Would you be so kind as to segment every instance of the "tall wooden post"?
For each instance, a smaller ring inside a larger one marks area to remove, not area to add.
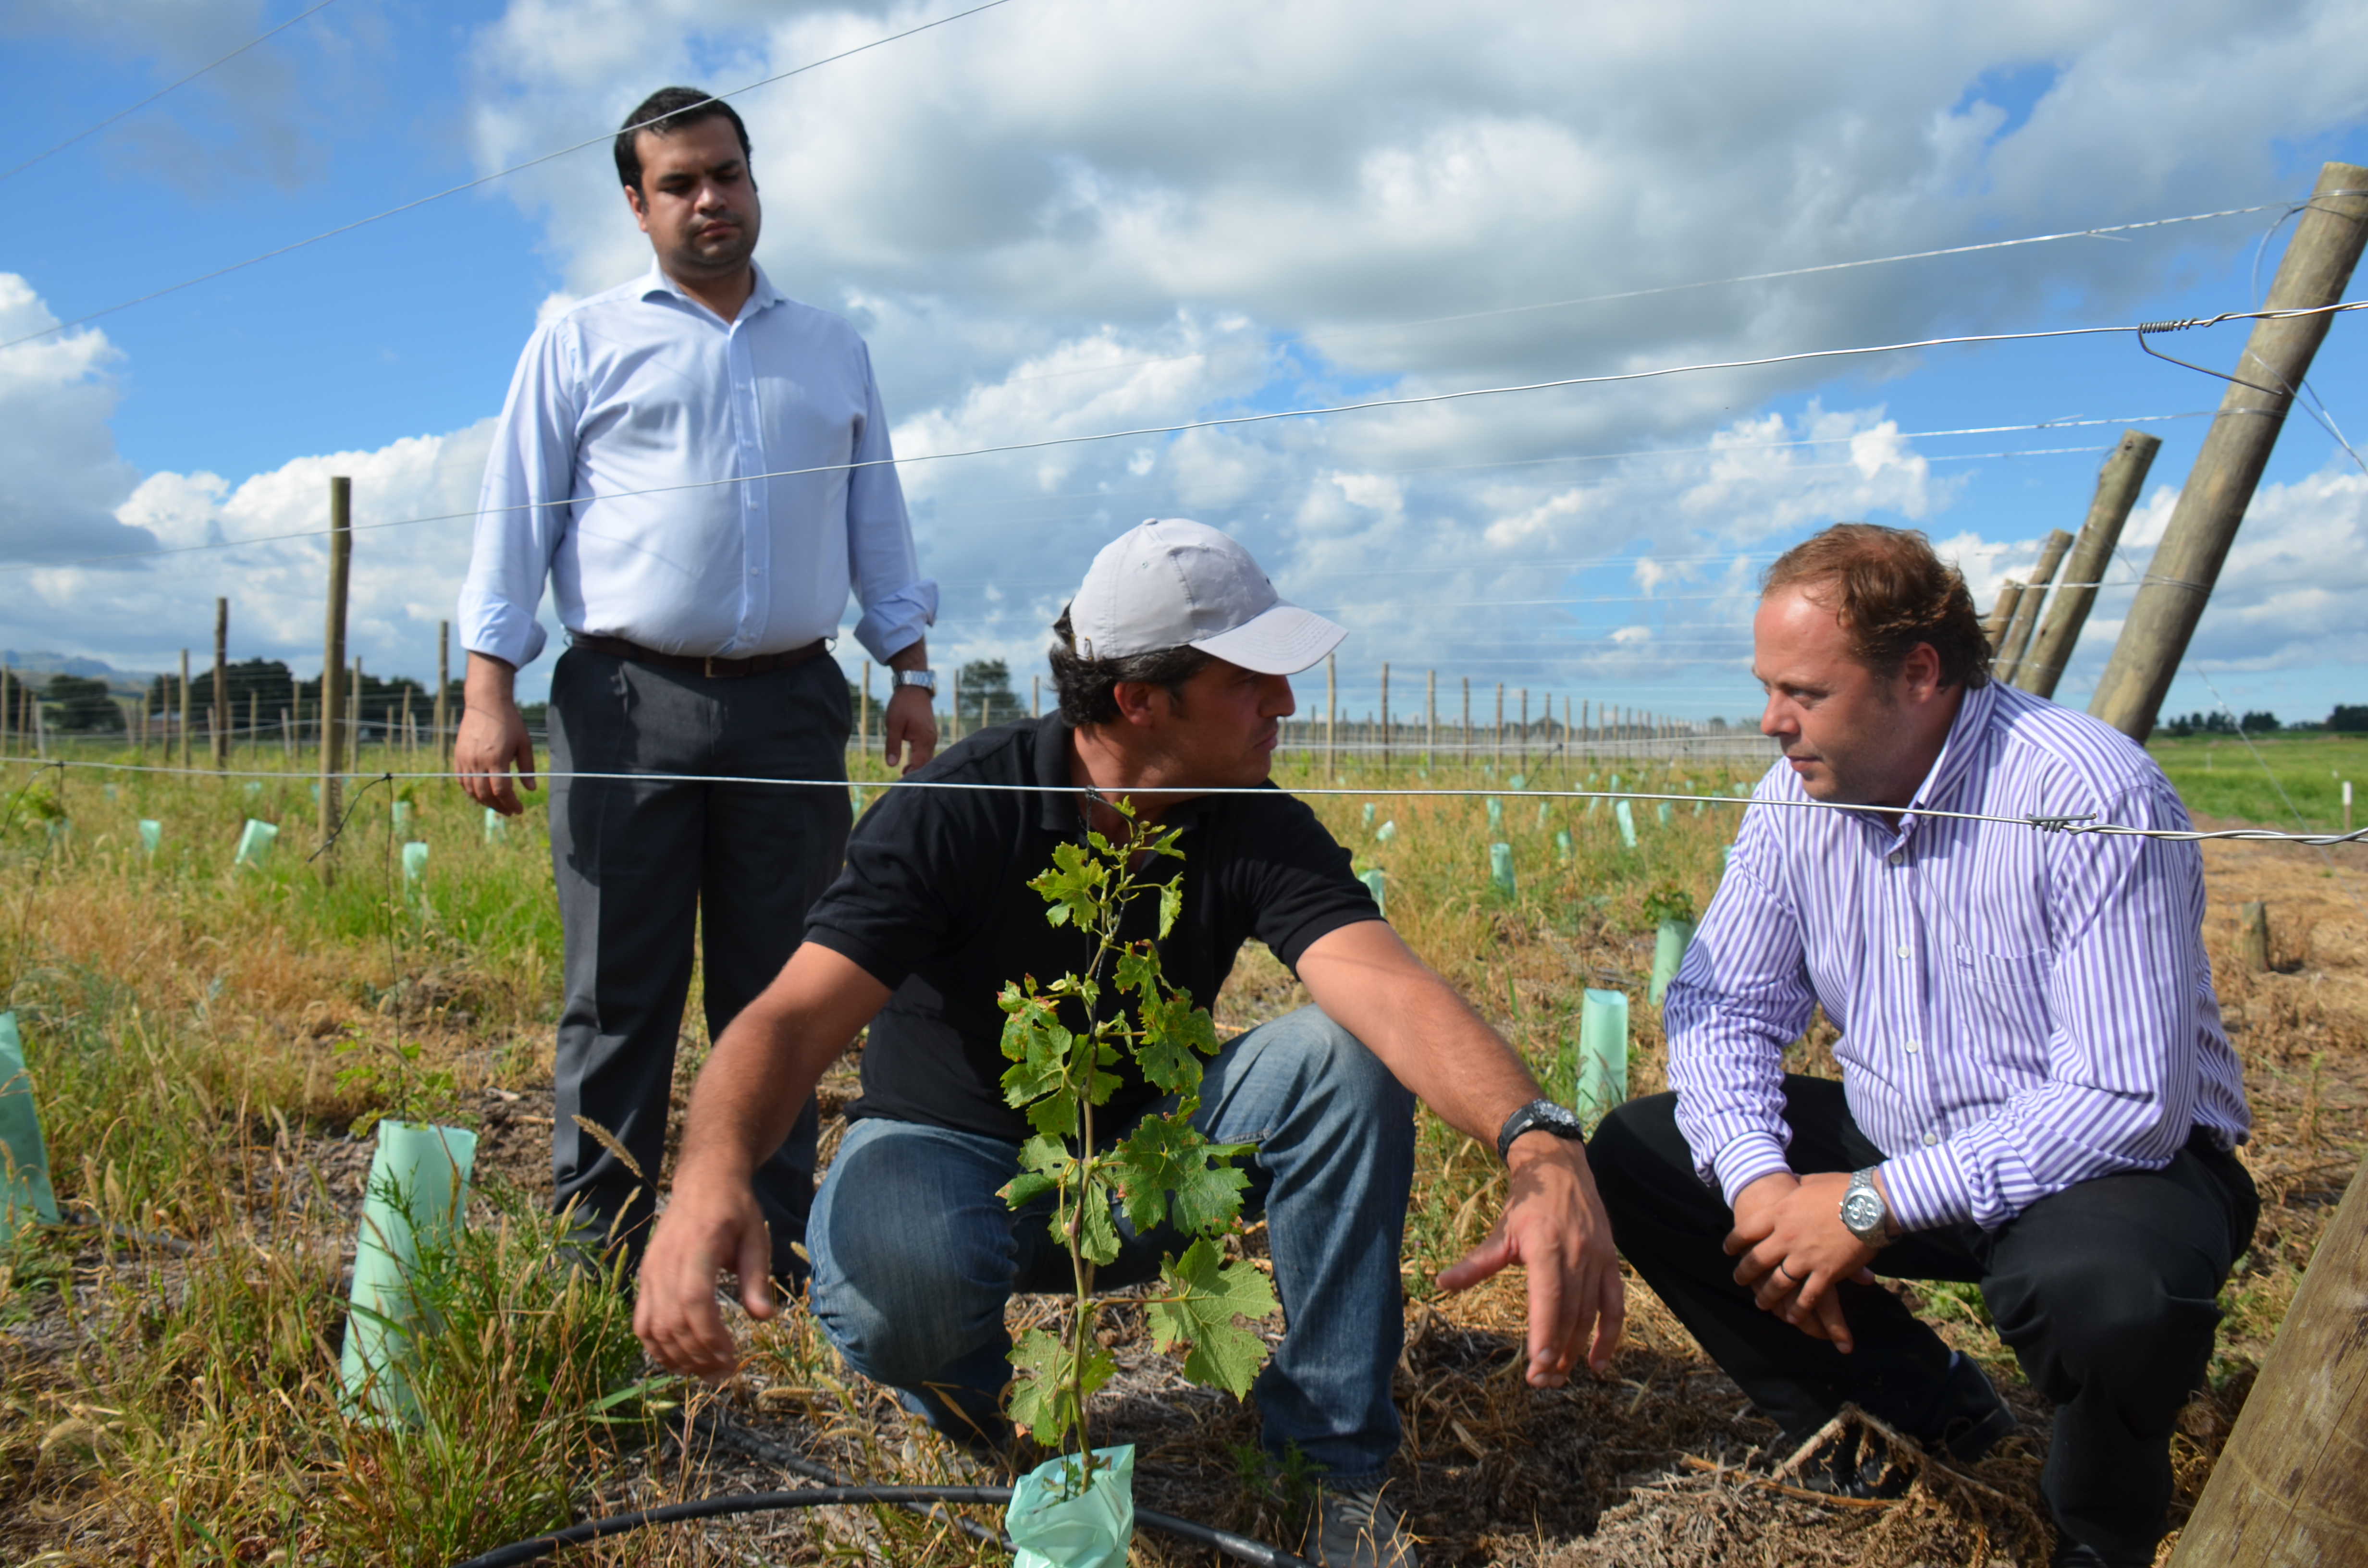
[[[1392,756],[1389,701],[1389,665],[1384,661],[1381,668],[1379,720],[1381,765],[1385,778],[1389,770]]]
[[[2003,643],[2007,630],[2016,611],[2023,588],[2021,582],[2016,579],[2007,579],[2001,584],[1998,599],[1989,616],[1984,622],[1984,632],[1995,659]]]
[[[1030,714],[1032,719],[1041,719],[1042,715],[1041,695],[1042,676],[1031,676],[1031,693]]]
[[[2052,698],[2090,610],[2126,521],[2161,444],[2158,437],[2130,429],[2103,465],[2089,515],[2064,567],[2064,580],[2055,588],[2044,622],[2014,672],[2014,683],[2040,697]]]
[[[180,651],[179,681],[179,730],[178,766],[185,770],[189,768],[191,762],[193,705],[189,674],[188,651],[184,649]]]
[[[1526,771],[1529,760],[1531,737],[1530,725],[1530,704],[1528,687],[1520,688],[1519,700],[1520,719],[1518,760],[1522,768]]]
[[[1997,679],[2010,683],[2037,623],[2039,613],[2063,559],[2073,542],[2073,536],[2063,529],[2052,530],[2043,542],[2036,565],[2020,598],[2004,640],[1998,650],[1995,669]]]
[[[1462,723],[1459,740],[1459,764],[1468,766],[1471,743],[1472,720],[1471,704],[1471,685],[1469,676],[1462,677]]]
[[[439,621],[437,690],[433,710],[437,750],[434,770],[439,772],[447,771],[450,765],[451,749],[449,728],[450,643],[450,621]]]
[[[2134,602],[2089,710],[2141,743],[2149,735],[2294,400],[2332,318],[2322,313],[2256,323],[2222,403]],[[2271,309],[2309,309],[2339,302],[2368,237],[2368,168],[2329,162],[2324,165],[2314,196],[2302,214],[2267,301]]]
[[[1426,689],[1425,765],[1427,768],[1435,765],[1434,754],[1436,746],[1437,708],[1437,687],[1436,669],[1427,670]]]
[[[2171,1568],[2270,1568],[2273,1565],[2368,1562],[2368,1463],[2363,1463],[2362,1436],[2368,1429],[2368,1165],[2356,1173],[2309,1262],[2274,1343],[2178,1543]]]
[[[1326,660],[1326,699],[1325,743],[1325,769],[1327,782],[1335,777],[1337,766],[1337,722],[1338,702],[1337,673],[1334,654],[1327,653]]]
[[[351,479],[336,476],[330,479],[330,521],[328,576],[320,705],[320,844],[324,851],[332,842],[340,815],[343,756],[340,730],[345,710],[346,628],[351,547]],[[334,856],[322,856],[324,880],[334,881]]]
[[[217,770],[226,768],[229,757],[230,738],[233,711],[229,703],[227,682],[227,639],[229,613],[227,597],[218,597],[215,619],[213,676],[210,713],[212,718],[212,764]]]
[[[259,687],[251,687],[250,693],[248,737],[251,748],[259,748],[259,716],[260,712],[259,699]]]
[[[1497,684],[1493,756],[1495,764],[1501,768],[1505,754],[1506,683],[1500,682]]]

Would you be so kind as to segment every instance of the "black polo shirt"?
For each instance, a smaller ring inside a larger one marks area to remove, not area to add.
[[[1023,1115],[1003,1102],[1000,990],[1027,974],[1045,983],[1085,968],[1092,949],[1074,927],[1050,926],[1043,900],[1025,884],[1052,865],[1054,846],[1084,837],[1077,793],[892,789],[853,829],[845,870],[809,912],[805,937],[851,960],[894,993],[872,1024],[861,1067],[863,1092],[847,1114],[908,1120],[1020,1142],[1030,1131]],[[1165,975],[1204,1007],[1213,1001],[1245,940],[1257,937],[1292,968],[1308,947],[1334,929],[1381,916],[1343,849],[1304,802],[1272,787],[1252,794],[1205,797],[1173,809],[1164,822],[1183,827],[1183,861],[1161,860],[1147,875],[1184,879],[1181,916],[1159,949]],[[912,776],[916,780],[1071,786],[1069,727],[1057,714],[986,730],[963,740]],[[1133,902],[1121,930],[1128,941],[1156,937],[1159,896],[1152,890]],[[1110,1110],[1126,1119],[1157,1096],[1129,1070]]]

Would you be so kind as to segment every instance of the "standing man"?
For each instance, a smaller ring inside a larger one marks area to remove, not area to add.
[[[1935,1449],[1975,1460],[2015,1426],[1977,1366],[1953,1354],[1873,1276],[1978,1282],[1998,1331],[2056,1414],[2041,1485],[2059,1528],[2058,1565],[2150,1564],[2167,1519],[2171,1424],[2209,1365],[2219,1287],[2253,1232],[2259,1199],[2234,1150],[2250,1127],[2238,1064],[2222,1030],[2200,930],[2205,892],[2197,846],[2132,836],[2075,835],[1932,813],[2071,816],[2144,828],[2187,829],[2180,798],[2147,754],[2105,724],[1989,680],[1989,652],[1964,584],[1918,533],[1844,523],[1798,546],[1771,566],[1755,623],[1755,672],[1769,694],[1761,732],[1782,742],[1785,760],[1759,786],[1724,879],[1666,1004],[1673,1094],[1632,1102],[1607,1118],[1593,1144],[1594,1166],[1622,1250],[1713,1358],[1798,1445],[1850,1401]],[[1782,1056],[1819,1006],[1839,1030],[1840,1083],[1785,1074]],[[1827,1452],[1812,1483],[1864,1497],[1898,1483],[1848,1439]]]
[[[827,652],[852,588],[864,609],[855,637],[896,673],[883,727],[888,762],[926,763],[936,745],[924,631],[936,614],[936,585],[921,577],[867,347],[845,321],[781,295],[753,259],[761,217],[746,129],[733,108],[696,89],[666,87],[632,110],[614,146],[624,198],[655,253],[644,277],[577,303],[537,330],[523,354],[493,440],[460,617],[469,668],[455,759],[471,798],[507,815],[522,811],[511,776],[533,789],[533,749],[514,698],[515,673],[545,644],[537,614],[547,574],[569,642],[551,678],[552,839],[565,949],[553,1118],[554,1203],[579,1202],[586,1231],[641,1247],[664,1153],[675,1048],[700,931],[711,1039],[768,985],[797,944],[807,907],[838,873],[851,818],[847,790],[746,783],[751,778],[841,781],[850,720],[845,677]],[[782,1269],[791,1271],[812,1198],[818,1117],[812,1096],[751,1179]],[[582,1129],[586,1121],[612,1133],[640,1174]]]

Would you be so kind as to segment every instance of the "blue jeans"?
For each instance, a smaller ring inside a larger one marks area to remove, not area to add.
[[[1279,1459],[1292,1444],[1338,1481],[1378,1479],[1400,1440],[1390,1381],[1404,1342],[1399,1257],[1414,1157],[1413,1098],[1360,1041],[1313,1006],[1262,1025],[1232,1040],[1207,1067],[1196,1125],[1215,1142],[1256,1142],[1245,1212],[1264,1211],[1287,1334],[1255,1387],[1268,1451]],[[1018,1142],[909,1122],[863,1119],[848,1131],[817,1196],[808,1231],[814,1312],[854,1370],[899,1390],[906,1403],[958,1441],[1000,1445],[1010,1432],[1000,1401],[1010,1374],[1005,1306],[1013,1292],[1068,1293],[1075,1288],[1065,1251],[1049,1232],[1050,1198],[1013,1211],[997,1193],[1019,1171]],[[1164,1229],[1138,1236],[1118,1212],[1121,1256],[1096,1275],[1098,1285],[1116,1288],[1156,1278],[1162,1253],[1180,1253],[1189,1239]]]

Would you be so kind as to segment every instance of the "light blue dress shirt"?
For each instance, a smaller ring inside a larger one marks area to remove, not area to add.
[[[655,263],[643,278],[584,300],[535,331],[521,358],[494,435],[459,614],[463,647],[523,667],[546,642],[536,613],[548,575],[562,624],[572,633],[616,636],[669,654],[740,657],[791,650],[836,634],[851,588],[864,609],[854,636],[882,662],[923,636],[937,609],[937,585],[921,575],[867,346],[845,320],[785,297],[758,268],[751,295],[730,324],[682,292]]]

